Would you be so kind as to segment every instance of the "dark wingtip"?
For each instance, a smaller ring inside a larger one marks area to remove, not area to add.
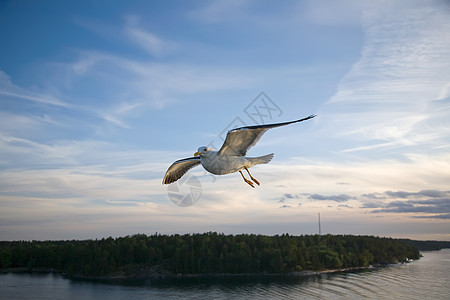
[[[317,116],[314,114],[312,114],[304,118],[300,119],[296,121],[290,122],[293,123],[300,122],[308,120],[313,118]]]
[[[165,185],[173,183],[173,182],[177,180],[174,180],[168,176],[164,177],[164,178],[162,182],[163,185]]]
[[[171,183],[175,181],[173,180],[172,180],[171,176],[167,175],[165,175],[162,182],[163,185],[166,185]]]

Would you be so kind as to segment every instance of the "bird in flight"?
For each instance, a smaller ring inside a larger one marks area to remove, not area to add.
[[[262,125],[248,126],[238,128],[228,131],[226,138],[220,150],[216,151],[205,146],[200,147],[193,157],[177,160],[169,167],[162,181],[163,184],[169,184],[174,182],[181,178],[188,170],[200,164],[209,172],[216,175],[223,175],[236,172],[239,172],[245,182],[254,188],[254,183],[260,185],[259,181],[250,174],[249,168],[255,165],[261,164],[265,164],[271,161],[274,155],[273,153],[257,157],[245,157],[247,151],[259,141],[266,131],[272,128],[279,127],[312,119],[315,115],[310,116],[294,121],[279,123]],[[247,172],[251,180],[247,179],[242,172],[243,169]]]

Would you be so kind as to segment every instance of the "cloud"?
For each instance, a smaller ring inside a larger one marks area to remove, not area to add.
[[[422,196],[434,198],[439,197],[444,197],[448,196],[448,192],[435,190],[421,190],[423,191],[415,192],[408,192],[400,191],[394,192],[390,191],[386,191],[385,194],[390,197],[395,198],[401,198],[418,197]]]
[[[326,195],[314,194],[310,194],[309,197],[310,199],[315,200],[324,201],[322,200],[330,201],[341,202],[345,202],[351,199],[353,199],[353,197],[348,195],[343,194],[337,195]]]
[[[0,140],[1,136],[18,137],[30,137],[35,136],[50,128],[62,128],[65,126],[62,122],[47,114],[39,115],[23,114],[5,111],[0,111]]]
[[[64,64],[59,64],[57,68],[49,71],[59,75],[72,73],[72,76],[68,75],[74,87],[78,85],[94,82],[103,85],[109,85],[109,89],[100,91],[95,103],[102,104],[108,103],[109,106],[99,108],[94,106],[90,106],[92,111],[111,120],[121,120],[128,115],[138,112],[160,110],[200,93],[206,93],[214,91],[242,89],[255,85],[255,78],[252,74],[256,71],[246,70],[240,67],[222,67],[211,65],[202,65],[179,62],[156,62],[152,59],[132,58],[126,58],[109,53],[93,51],[83,51],[78,58]],[[60,78],[54,78],[55,89],[59,90],[63,85]]]
[[[360,195],[365,198],[374,199],[385,199],[386,197],[387,196],[383,193],[367,193]]]
[[[101,20],[77,18],[74,20],[77,25],[98,35],[105,39],[116,41],[118,40],[123,44],[127,46],[131,42],[133,46],[137,46],[146,51],[146,52],[154,57],[160,57],[176,47],[174,42],[166,40],[148,29],[139,15],[132,14],[128,14],[123,17],[124,24],[116,23],[108,23]]]
[[[240,19],[249,15],[245,12],[246,8],[254,1],[231,0],[226,2],[220,1],[211,1],[204,3],[198,8],[192,10],[188,12],[188,16],[191,18],[204,23],[218,23],[226,21],[228,22],[232,19]]]
[[[11,79],[4,71],[0,70],[0,95],[2,95],[9,98],[25,100],[44,104],[69,108],[73,106],[60,100],[50,95],[41,94],[36,92],[29,91],[18,86],[12,83]]]
[[[448,197],[450,192],[448,191],[429,190],[423,190],[419,192],[418,191],[418,195],[435,198],[436,197]]]
[[[424,219],[438,219],[449,220],[450,218],[450,213],[446,214],[431,215],[421,216],[413,216],[413,218]]]
[[[299,196],[297,195],[293,195],[288,193],[284,195],[285,198],[292,199],[299,199]]]
[[[439,95],[435,100],[444,100],[449,98],[450,96],[450,82],[442,88],[442,90]]]
[[[446,36],[450,29],[450,22],[447,17],[448,10],[428,9],[428,4],[424,3],[412,6],[399,3],[382,3],[363,10],[363,24],[365,43],[361,52],[361,57],[339,83],[337,93],[318,110],[318,134],[323,135],[331,134],[330,139],[334,141],[334,137],[340,140],[336,145],[347,145],[338,150],[357,155],[382,155],[395,149],[416,151],[420,151],[425,145],[448,144],[448,136],[450,125],[447,121],[449,109],[447,101],[436,101],[444,92],[450,79],[450,41]]]
[[[374,213],[429,213],[438,214],[449,213],[450,211],[449,199],[447,199],[447,203],[444,204],[428,203],[424,205],[417,205],[410,201],[394,201],[387,204],[383,205],[383,208],[372,211]]]
[[[306,4],[305,7],[299,5],[298,9],[302,17],[313,23],[324,26],[356,26],[362,23],[361,17],[363,9],[368,7],[364,1],[348,1],[346,0],[337,2],[332,0],[319,1],[321,2],[311,1],[306,1],[302,3]]]
[[[352,208],[354,207],[346,204],[341,204],[337,206],[339,207],[337,208]]]
[[[45,75],[40,77],[34,84],[34,91],[14,85],[6,73],[0,71],[0,96],[4,96],[14,102],[16,98],[42,104],[63,107],[69,112],[77,114],[79,119],[89,120],[93,117],[106,121],[110,125],[125,129],[132,129],[138,118],[156,110],[160,110],[179,102],[189,101],[201,93],[249,88],[255,84],[254,70],[245,69],[239,66],[206,65],[184,60],[154,60],[168,53],[181,54],[190,48],[185,45],[179,48],[176,43],[160,36],[146,27],[143,19],[136,15],[126,15],[124,24],[118,25],[86,20],[75,20],[78,25],[114,42],[120,42],[121,46],[133,49],[145,49],[151,57],[139,55],[127,57],[111,50],[74,49],[70,60],[47,62],[39,65]],[[105,130],[103,124],[99,125],[95,120],[88,125],[96,126],[90,131],[102,134]],[[99,89],[99,86],[108,87]]]
[[[360,208],[371,209],[371,213],[397,213],[402,214],[409,213],[420,214],[413,217],[418,218],[426,218],[447,219],[447,216],[450,212],[450,191],[432,190],[423,190],[418,192],[411,192],[399,191],[395,192],[389,191],[384,192],[385,197],[379,197],[375,199],[386,199],[382,201],[367,202],[360,206]],[[388,201],[391,199],[399,199],[401,200]]]
[[[388,196],[395,198],[407,198],[412,195],[416,195],[419,193],[414,193],[401,191],[395,192],[390,191],[386,191],[385,194]]]
[[[50,115],[53,110],[50,112],[42,107],[64,109],[64,111],[59,111],[59,118],[65,114],[87,117],[95,116],[102,119],[124,128],[130,127],[116,117],[125,111],[122,106],[117,112],[108,112],[103,109],[99,109],[92,106],[75,104],[70,102],[77,102],[78,99],[71,99],[67,96],[64,97],[70,101],[62,101],[50,93],[34,91],[15,85],[7,74],[0,70],[0,95],[3,101],[16,102],[17,99],[25,101],[24,106],[26,105],[33,112],[38,114],[42,111],[46,111],[44,117],[34,116],[26,116],[10,112],[6,123],[13,120],[17,121],[26,119],[35,121],[39,119],[43,122],[50,124],[61,126],[66,126],[63,122],[57,121]],[[95,55],[89,58],[85,57],[71,65],[62,72],[60,70],[53,70],[53,72],[57,71],[59,77],[63,77],[64,73],[73,73],[78,76],[82,76],[90,70],[93,69],[96,64],[100,64],[102,60],[99,55]],[[58,94],[62,93],[62,86],[57,86],[61,78],[59,78],[54,81],[56,85],[52,87],[54,94]],[[129,107],[139,106],[135,104],[125,104]],[[32,106],[32,104],[38,104],[41,106]],[[10,107],[16,107],[14,104]],[[0,112],[6,114],[6,112]]]
[[[135,15],[129,15],[125,16],[126,24],[124,31],[125,34],[128,38],[151,54],[159,56],[168,50],[168,44],[155,34],[145,30],[140,27],[140,17]]]
[[[285,193],[283,196],[274,198],[278,201],[278,202],[283,203],[290,201],[294,199],[298,199],[302,198],[298,195],[289,193]]]

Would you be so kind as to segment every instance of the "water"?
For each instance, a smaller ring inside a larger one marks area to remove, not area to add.
[[[174,280],[131,285],[115,285],[83,281],[72,281],[55,274],[0,274],[0,299],[143,299],[263,299],[377,299],[450,299],[450,249],[444,249],[437,252],[424,252],[421,259],[408,264],[401,264],[355,272],[322,275],[303,278],[258,278],[196,279]]]

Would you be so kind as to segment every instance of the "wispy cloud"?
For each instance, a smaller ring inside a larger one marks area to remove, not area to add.
[[[140,21],[140,17],[135,15],[129,15],[125,16],[126,24],[124,31],[125,36],[141,47],[147,51],[151,54],[156,55],[160,55],[165,52],[169,51],[169,43],[165,41],[152,32],[147,31],[143,29],[139,26]]]
[[[244,16],[248,16],[246,9],[253,1],[230,0],[226,2],[220,1],[211,1],[207,3],[203,3],[199,8],[192,10],[188,12],[188,16],[199,21],[206,23],[216,23],[226,21],[230,21],[230,19],[238,19]]]
[[[318,5],[313,1],[299,2],[298,11],[303,17],[309,21],[324,26],[345,26],[352,25],[350,26],[360,25],[362,21],[362,12],[364,8],[367,8],[367,4],[363,1],[351,1],[346,0],[337,2],[330,0],[324,0]]]
[[[369,9],[364,9],[363,23],[366,40],[362,50],[360,59],[342,79],[334,96],[322,106],[318,113],[326,122],[319,124],[350,145],[344,151],[367,151],[405,147],[419,147],[424,144],[444,142],[443,138],[448,137],[449,127],[444,120],[448,114],[448,103],[436,102],[435,99],[445,97],[450,75],[450,41],[446,35],[450,28],[446,12],[434,10],[426,14],[422,5],[399,8],[393,3],[389,5],[374,5]],[[443,30],[436,30],[436,28],[447,28]],[[445,115],[441,114],[442,110],[446,111]]]
[[[15,85],[7,74],[0,70],[0,94],[4,101],[15,101],[19,100],[51,107],[59,107],[78,114],[90,115],[94,115],[102,119],[124,128],[130,127],[120,120],[117,116],[125,113],[138,105],[136,104],[125,104],[120,105],[110,113],[106,111],[102,108],[98,109],[92,106],[77,104],[77,99],[71,99],[69,95],[64,96],[70,101],[62,101],[57,97],[50,93],[35,91]],[[97,55],[88,59],[84,58],[70,66],[71,67],[65,72],[74,73],[79,77],[90,70],[95,64],[100,62],[101,58]],[[28,117],[21,115],[17,115],[10,111],[8,120],[4,120],[4,122],[26,120],[39,120],[48,124],[51,123],[63,126],[64,124],[57,121],[48,114],[50,113],[45,113],[44,117],[36,116],[31,116],[31,112]],[[56,92],[53,94],[60,94],[63,87],[55,85],[51,88]]]
[[[450,213],[448,214],[444,214],[430,215],[414,216],[414,218],[423,219],[438,219],[449,220],[450,218]]]
[[[255,74],[261,70],[250,70],[237,66],[222,66],[199,64],[193,64],[189,62],[158,62],[151,58],[129,58],[112,53],[89,50],[78,51],[79,56],[70,61],[56,64],[50,64],[49,72],[52,77],[53,90],[58,90],[70,97],[67,93],[79,87],[88,85],[90,89],[93,82],[106,85],[109,89],[95,90],[96,97],[92,101],[92,105],[84,105],[100,116],[119,123],[126,124],[125,115],[136,111],[153,110],[160,110],[179,102],[195,94],[228,90],[244,89],[260,84]],[[107,104],[98,108],[94,105]],[[79,99],[73,98],[74,103]]]
[[[51,95],[47,95],[41,94],[37,92],[33,92],[15,85],[11,80],[11,79],[4,71],[0,70],[0,95],[3,95],[3,97],[8,97],[18,99],[26,100],[39,103],[56,106],[67,107],[71,107],[71,105],[60,100],[56,98]]]

